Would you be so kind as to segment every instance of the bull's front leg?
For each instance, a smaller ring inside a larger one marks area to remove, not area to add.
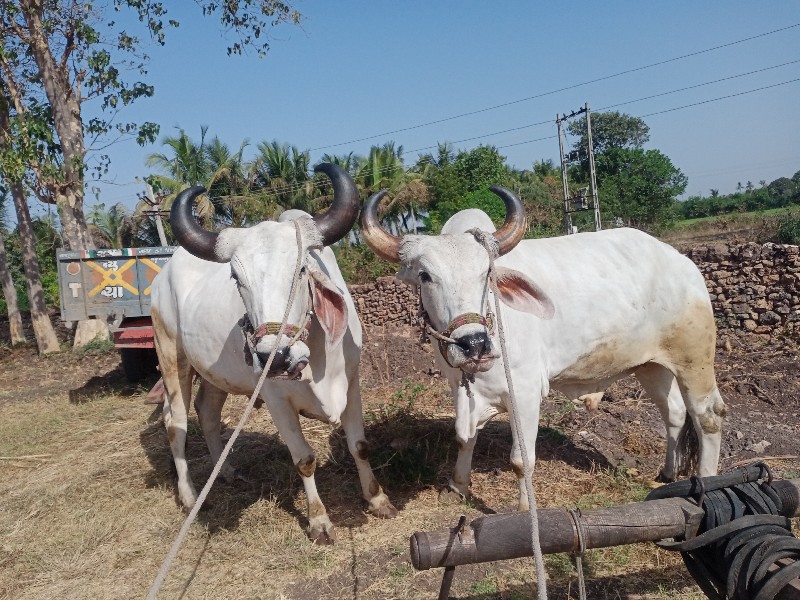
[[[458,453],[453,473],[448,483],[448,487],[442,490],[440,494],[440,500],[455,500],[454,495],[460,500],[468,498],[470,494],[469,488],[471,483],[471,464],[478,433],[478,426],[476,413],[475,396],[470,397],[465,388],[458,382],[451,379],[450,383],[453,393],[456,421],[455,425],[458,448]]]
[[[451,494],[457,494],[460,499],[468,498],[470,494],[470,489],[471,479],[470,475],[472,458],[477,438],[477,429],[475,434],[465,441],[458,438],[458,453],[453,473],[448,484],[448,489],[443,490],[440,494],[440,499],[450,499]]]
[[[513,424],[514,417],[509,402],[509,417],[512,422],[512,440],[511,462],[512,468],[518,480],[519,492],[518,511],[525,511],[529,510],[529,505],[524,475],[524,463],[520,444],[517,433],[521,436],[527,453],[532,479],[536,456],[535,445],[538,433],[540,407],[541,399],[530,402],[521,401],[518,394],[516,409],[518,414],[521,431],[517,432]]]
[[[316,544],[327,545],[335,542],[335,531],[317,491],[314,475],[316,467],[316,458],[313,450],[306,440],[301,429],[298,415],[286,397],[273,398],[271,394],[265,400],[278,431],[289,449],[294,463],[301,477],[306,495],[307,503],[307,515],[309,523],[307,532],[310,539]]]
[[[368,459],[369,448],[365,439],[364,430],[361,398],[356,376],[355,383],[351,383],[348,389],[346,406],[342,414],[341,421],[346,437],[349,450],[355,461],[359,475],[363,498],[368,502],[369,512],[378,518],[394,518],[397,514],[397,510],[392,504],[375,477]]]

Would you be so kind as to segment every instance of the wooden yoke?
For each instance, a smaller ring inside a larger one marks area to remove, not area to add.
[[[674,538],[683,539],[694,536],[705,512],[692,501],[685,498],[666,498],[613,507],[587,510],[573,515],[568,510],[559,508],[539,509],[538,514],[542,553],[575,552],[581,550],[577,526],[581,528],[586,549],[597,548]],[[410,539],[411,562],[418,570],[511,559],[532,555],[529,516],[526,512],[482,516],[460,528],[436,532],[416,532]],[[783,502],[782,516],[800,516],[800,479],[773,482],[772,486]]]

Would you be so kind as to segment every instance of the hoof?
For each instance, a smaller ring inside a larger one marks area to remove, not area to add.
[[[332,526],[328,527],[310,527],[308,531],[308,536],[313,543],[317,545],[334,545],[336,536],[335,531]]]
[[[396,517],[399,511],[388,501],[375,508],[370,508],[370,513],[374,516],[381,519],[391,519]]]
[[[466,496],[450,488],[443,488],[439,494],[439,503],[447,505],[454,504],[458,504],[462,503],[466,501]]]
[[[675,478],[666,476],[663,471],[660,471],[658,475],[655,479],[655,482],[662,483],[662,484],[669,483],[675,481]]]

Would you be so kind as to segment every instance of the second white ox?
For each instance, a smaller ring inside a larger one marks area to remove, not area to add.
[[[461,211],[448,220],[439,236],[406,235],[402,239],[383,230],[376,212],[384,191],[370,197],[361,212],[361,228],[366,242],[381,257],[402,264],[398,278],[420,289],[421,301],[432,327],[451,339],[433,351],[448,378],[453,393],[459,454],[449,488],[467,496],[472,455],[478,431],[495,415],[508,409],[508,390],[497,336],[485,315],[495,307],[488,280],[490,263],[488,253],[470,230],[488,231],[499,257],[496,263],[498,292],[505,307],[502,314],[511,371],[526,446],[533,465],[541,399],[553,388],[572,398],[601,391],[616,379],[633,372],[660,410],[668,432],[667,454],[660,478],[671,481],[696,460],[699,476],[713,475],[717,470],[725,405],[717,388],[714,372],[716,329],[711,305],[702,275],[691,261],[666,244],[634,229],[618,229],[556,238],[521,241],[525,227],[524,208],[509,190],[493,187],[506,206],[506,222],[497,232],[485,212],[474,209]],[[521,455],[515,438],[510,459],[520,484],[520,509],[527,509]],[[689,432],[693,425],[699,441],[699,456],[690,456]],[[462,371],[474,375],[472,403],[462,382]]]
[[[193,200],[205,190],[197,186],[179,194],[171,210],[171,227],[184,248],[178,250],[153,283],[151,308],[158,356],[165,387],[164,419],[177,471],[179,499],[189,509],[198,497],[188,472],[185,451],[187,419],[194,372],[202,378],[194,404],[213,460],[217,461],[221,453],[220,420],[222,406],[229,393],[251,395],[270,353],[278,346],[270,374],[260,392],[302,478],[308,506],[309,536],[317,543],[331,543],[334,538],[334,529],[316,490],[314,475],[317,460],[300,427],[298,414],[342,426],[358,469],[363,495],[376,517],[393,517],[397,513],[374,476],[368,460],[363,427],[358,373],[363,333],[358,316],[332,251],[327,246],[345,236],[358,216],[359,196],[352,179],[339,167],[325,163],[315,169],[326,173],[333,182],[334,200],[327,213],[313,217],[299,211],[288,211],[278,222],[266,221],[246,229],[228,228],[217,234],[201,228],[192,216]],[[299,251],[302,265],[298,289],[285,330],[279,330],[288,299]],[[227,464],[221,472],[226,480],[234,476],[233,470]]]

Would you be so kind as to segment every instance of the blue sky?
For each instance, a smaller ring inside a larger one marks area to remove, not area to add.
[[[133,206],[141,186],[134,179],[149,174],[144,157],[162,150],[161,139],[183,128],[196,140],[203,125],[235,150],[245,138],[251,142],[244,155],[253,156],[258,142],[276,139],[311,151],[315,161],[325,152],[367,154],[371,145],[391,140],[405,148],[406,164],[413,164],[420,151],[447,140],[466,150],[481,143],[495,145],[516,168],[530,168],[535,160],[558,159],[555,117],[589,103],[593,110],[800,60],[800,26],[707,52],[702,51],[800,23],[800,4],[793,1],[763,3],[730,1],[724,3],[615,1],[586,3],[484,2],[380,1],[300,2],[295,5],[305,15],[301,27],[283,26],[272,31],[272,48],[265,58],[225,56],[226,40],[214,19],[204,19],[193,2],[171,2],[170,15],[181,22],[180,29],[169,32],[166,47],[150,46],[149,82],[155,85],[155,96],[125,109],[124,120],[152,120],[162,125],[158,143],[142,148],[127,140],[105,150],[112,160],[99,202]],[[800,80],[800,61],[780,67],[614,108],[645,119],[650,128],[649,148],[662,150],[689,178],[688,194],[708,194],[711,187],[730,194],[738,183],[768,181],[800,171]],[[699,54],[584,85],[575,85],[693,53]],[[514,130],[464,142],[458,141],[504,130]],[[653,114],[700,102],[706,104]],[[89,192],[87,206],[98,202]],[[734,94],[742,95],[717,101],[707,101]],[[446,118],[436,125],[416,126]],[[476,110],[478,114],[449,119]]]

